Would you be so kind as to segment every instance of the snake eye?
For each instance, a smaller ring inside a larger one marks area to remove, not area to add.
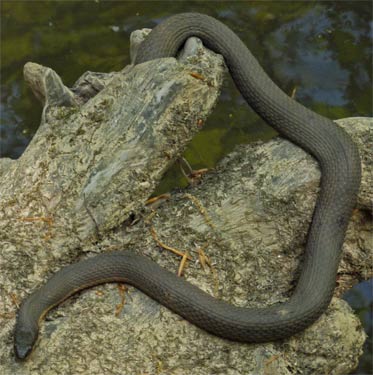
[[[14,346],[16,357],[21,360],[24,360],[31,352],[35,342],[37,338],[37,333],[35,336],[35,334],[32,330],[24,329],[16,329],[15,336]]]

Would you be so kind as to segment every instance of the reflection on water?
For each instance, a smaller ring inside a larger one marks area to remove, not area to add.
[[[367,333],[368,337],[364,345],[364,354],[360,360],[359,367],[355,370],[354,374],[365,375],[363,374],[369,375],[373,374],[373,359],[372,357],[373,349],[373,281],[371,278],[369,281],[362,282],[346,293],[345,292],[344,298],[351,306],[362,322],[366,333]]]
[[[357,1],[345,2],[286,2],[282,1],[250,2],[204,2],[188,1],[166,2],[158,1],[144,2],[113,2],[96,0],[92,2],[68,1],[51,2],[1,1],[1,77],[0,156],[15,158],[19,157],[36,131],[40,121],[41,109],[40,105],[25,86],[22,76],[23,65],[29,60],[51,67],[59,73],[66,84],[71,86],[84,71],[106,71],[119,70],[129,62],[129,35],[133,30],[144,27],[153,27],[171,14],[188,11],[198,11],[216,17],[231,27],[250,48],[265,70],[284,91],[295,96],[301,103],[332,119],[354,116],[372,116],[371,64],[372,12],[370,3]],[[219,103],[202,131],[194,139],[185,154],[194,168],[212,167],[237,144],[259,139],[266,140],[276,133],[250,110],[235,88],[231,80],[227,77]],[[371,283],[363,283],[347,294],[346,299],[355,306],[358,315],[362,318],[372,311]],[[159,192],[169,190],[176,186],[181,186],[185,183],[177,168],[171,168],[159,188]],[[369,363],[372,344],[370,340],[366,348],[366,356],[362,359],[359,374],[370,373]],[[365,320],[366,329],[371,331],[371,317]]]

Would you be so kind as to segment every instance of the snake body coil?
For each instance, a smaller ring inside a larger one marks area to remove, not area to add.
[[[278,132],[314,156],[318,161],[322,174],[320,190],[308,235],[302,272],[293,296],[286,302],[266,308],[239,308],[214,298],[146,258],[128,251],[103,254],[67,267],[59,271],[42,287],[25,300],[18,313],[15,332],[15,351],[18,358],[23,359],[30,353],[38,336],[39,322],[50,309],[77,291],[100,283],[118,281],[129,283],[206,331],[225,338],[245,342],[264,342],[288,337],[304,329],[316,320],[328,306],[333,293],[343,240],[348,222],[355,203],[360,183],[360,162],[357,148],[346,133],[331,121],[307,109],[290,98],[272,82],[240,39],[227,27],[215,19],[202,14],[186,13],[173,16],[153,29],[138,51],[136,64],[162,57],[175,56],[187,38],[194,36],[199,37],[206,47],[222,55],[237,87],[250,106]]]

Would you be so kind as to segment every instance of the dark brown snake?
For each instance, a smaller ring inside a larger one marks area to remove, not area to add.
[[[317,159],[322,173],[320,190],[308,235],[302,272],[293,295],[287,302],[266,308],[240,308],[216,299],[182,279],[164,269],[145,257],[126,251],[103,254],[64,268],[58,272],[43,286],[28,297],[22,304],[17,316],[15,332],[15,354],[20,359],[24,359],[31,351],[38,337],[39,323],[49,310],[79,290],[102,283],[119,281],[130,284],[204,330],[223,338],[245,342],[263,342],[286,338],[304,329],[315,321],[328,307],[333,293],[345,232],[353,208],[355,204],[360,183],[360,162],[358,150],[348,135],[332,121],[309,110],[290,98],[270,79],[244,44],[230,29],[216,19],[200,14],[186,13],[173,16],[153,29],[138,51],[136,64],[163,57],[175,56],[188,37],[199,37],[206,47],[222,55],[236,85],[247,102],[261,117],[284,137],[292,141]]]

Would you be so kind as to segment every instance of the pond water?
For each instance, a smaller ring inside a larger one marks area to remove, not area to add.
[[[273,80],[286,92],[294,95],[299,102],[319,113],[333,119],[355,116],[372,116],[372,9],[370,1],[265,1],[235,2],[213,1],[148,1],[55,1],[2,1],[1,2],[1,73],[0,156],[16,158],[20,156],[37,129],[40,121],[41,107],[23,81],[22,70],[26,61],[33,61],[50,67],[57,71],[69,87],[86,70],[107,72],[122,69],[129,61],[129,35],[134,30],[145,27],[153,27],[167,17],[178,12],[196,11],[208,14],[217,18],[233,29],[250,49]],[[194,168],[211,168],[238,144],[272,138],[276,133],[257,116],[245,103],[229,78],[227,77],[218,105],[202,131],[194,139],[184,155]],[[355,374],[372,374],[372,279],[357,286],[347,293],[345,298],[353,307],[370,335],[366,343],[365,352]],[[186,182],[177,168],[170,168],[158,189],[157,193],[185,186]]]

